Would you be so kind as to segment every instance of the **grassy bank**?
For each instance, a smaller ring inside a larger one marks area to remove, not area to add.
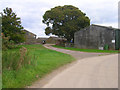
[[[118,53],[118,51],[116,50],[104,50],[92,49],[82,49],[70,47],[65,47],[54,45],[52,46],[54,47],[64,49],[72,50],[75,51],[88,52],[103,53]]]
[[[0,73],[0,89],[2,90],[2,75]]]
[[[7,54],[7,59],[4,57],[6,56],[4,52],[3,53],[3,65],[5,65],[3,69],[3,74],[2,72],[3,76],[2,75],[3,82],[2,80],[3,84],[3,88],[22,88],[26,86],[31,85],[34,81],[39,79],[40,78],[41,78],[55,69],[65,64],[69,63],[75,59],[69,55],[58,52],[51,50],[47,49],[40,45],[21,45],[20,47],[19,45],[19,48],[8,50],[7,52],[10,54]],[[16,53],[19,53],[19,49],[20,48],[23,46],[27,48],[28,51],[29,49],[29,54],[31,57],[32,58],[31,61],[33,65],[27,64],[27,63],[23,66],[17,70],[16,71],[15,63],[13,63],[13,68],[9,69],[9,68],[10,67],[6,66],[11,62],[9,61],[13,59],[13,62],[16,62],[15,58],[16,59],[20,58],[21,57]],[[15,57],[11,54],[17,55],[19,56],[17,56]],[[8,64],[6,64],[7,62]]]

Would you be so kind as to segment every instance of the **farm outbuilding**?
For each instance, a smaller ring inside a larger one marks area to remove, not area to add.
[[[29,30],[24,30],[25,34],[25,40],[26,38],[25,43],[26,44],[35,44],[36,42],[36,37],[37,35],[33,33],[28,31]]]
[[[120,47],[120,29],[109,27],[97,25],[90,25],[90,26],[83,29],[82,29],[74,34],[74,46],[78,48],[91,49],[101,49],[101,50],[105,49],[118,50]]]
[[[49,38],[42,37],[38,37],[37,39],[37,43],[40,44],[44,43],[43,42],[43,41],[47,42],[45,41]]]

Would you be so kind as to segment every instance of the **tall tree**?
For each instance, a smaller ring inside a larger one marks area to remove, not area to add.
[[[8,8],[8,7],[2,11],[4,11],[4,13],[2,13],[2,32],[5,36],[6,37],[10,37],[9,41],[10,40],[12,40],[16,43],[19,43],[24,41],[25,40],[24,37],[24,32],[21,30],[25,29],[22,27],[20,18],[18,17],[17,16],[12,10],[12,8]]]
[[[46,11],[44,15],[43,16],[43,23],[47,25],[46,29],[45,30],[45,34],[48,35],[51,33],[60,37],[64,37],[65,38],[69,41],[72,39],[74,39],[74,34],[75,32],[80,30],[81,29],[90,25],[90,20],[86,15],[85,13],[84,13],[76,7],[75,7],[71,5],[66,5],[64,6],[58,6],[54,8],[53,8],[50,10]]]

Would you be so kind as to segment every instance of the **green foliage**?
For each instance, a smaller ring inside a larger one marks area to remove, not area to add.
[[[23,30],[22,32],[23,28],[21,24],[20,18],[18,17],[17,16],[12,10],[12,9],[7,7],[7,8],[2,11],[4,11],[4,15],[2,12],[2,33],[6,36],[4,37],[9,37],[9,40],[11,40],[15,42],[15,43],[19,43],[24,41],[24,34]]]
[[[0,72],[0,89],[2,90],[2,74]]]
[[[65,38],[69,41],[72,39],[74,39],[74,34],[75,32],[80,30],[82,28],[86,27],[90,25],[90,20],[86,15],[85,13],[84,13],[76,7],[75,7],[71,5],[66,5],[64,6],[60,6],[53,8],[50,10],[46,11],[43,17],[43,24],[44,22],[47,26],[47,28],[45,30],[45,34],[48,35],[51,33],[60,37],[64,37]]]
[[[23,88],[30,85],[35,81],[43,77],[54,70],[55,69],[65,64],[72,62],[75,59],[69,55],[55,51],[44,48],[42,45],[21,45],[20,44],[19,48],[11,49],[7,50],[8,51],[3,52],[3,70],[2,70],[3,88]],[[27,57],[22,64],[22,67],[18,69],[20,70],[15,70],[17,66],[15,65],[19,64],[18,62],[20,59],[19,49],[20,48],[23,47],[27,48],[28,52],[29,52],[27,56],[26,54]],[[31,64],[27,64],[27,63],[29,60],[30,57],[31,59]],[[9,66],[11,66],[10,70],[9,67]],[[11,63],[13,64],[10,64]]]
[[[21,68],[22,67],[25,67],[27,65],[36,65],[37,62],[35,62],[37,58],[35,55],[32,55],[32,57],[29,53],[29,51],[25,52],[25,50],[23,46],[21,49],[20,47],[20,50],[22,49],[22,51],[8,51],[3,51],[2,56],[2,67],[5,71],[5,69],[10,70],[15,70],[15,71]],[[21,66],[21,67],[17,67],[20,66]]]
[[[2,50],[5,50],[15,48],[18,46],[16,45],[15,44],[13,40],[9,40],[10,37],[5,37],[3,33],[2,36]]]
[[[2,66],[3,70],[7,69],[8,70],[16,70],[17,64],[17,63],[19,60],[20,55],[19,54],[18,52],[13,52],[3,51],[2,56]]]
[[[106,44],[104,47],[104,50],[109,50],[109,45]]]

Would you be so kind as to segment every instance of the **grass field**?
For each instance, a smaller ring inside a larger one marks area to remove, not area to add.
[[[1,87],[6,88],[22,88],[30,85],[35,81],[41,78],[47,74],[48,74],[55,69],[63,65],[71,62],[75,59],[69,55],[65,54],[55,51],[44,48],[42,45],[20,45],[19,47],[15,49],[7,50],[7,53],[9,53],[7,58],[4,56],[3,57],[3,65],[7,65],[5,64],[8,63],[7,59],[10,58],[8,59],[13,58],[13,60],[15,59],[13,55],[9,54],[13,52],[19,53],[19,48],[21,48],[23,46],[27,48],[28,51],[29,49],[29,54],[30,56],[35,55],[36,59],[32,61],[37,62],[33,65],[28,65],[30,64],[23,66],[25,67],[22,67],[18,70],[17,71],[13,69],[9,70],[10,69],[3,68],[2,77],[3,86]],[[4,61],[5,60],[7,61]]]
[[[0,73],[0,89],[2,90],[2,75]]]
[[[118,51],[116,50],[104,50],[92,49],[82,49],[70,47],[64,47],[56,45],[53,45],[53,47],[64,49],[66,49],[76,51],[86,52],[90,52],[103,53],[118,53]]]

